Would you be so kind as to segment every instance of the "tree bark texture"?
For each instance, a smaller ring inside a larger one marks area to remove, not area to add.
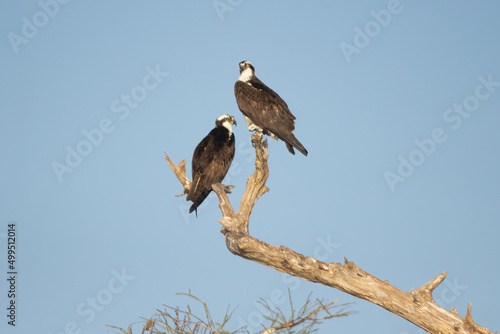
[[[369,301],[409,321],[430,333],[462,334],[471,333],[492,334],[493,332],[474,323],[471,314],[471,303],[464,318],[458,315],[455,308],[451,311],[444,309],[435,303],[432,296],[432,291],[446,278],[446,271],[417,289],[407,292],[398,289],[386,281],[381,280],[364,271],[352,262],[345,259],[344,264],[338,263],[325,263],[298,253],[284,246],[277,246],[266,243],[249,235],[249,223],[251,212],[259,197],[269,190],[265,184],[269,173],[267,161],[267,142],[258,132],[251,136],[256,154],[255,171],[247,180],[246,189],[237,212],[235,212],[227,196],[228,188],[220,183],[212,185],[213,191],[217,194],[223,218],[218,221],[223,225],[221,232],[225,237],[226,245],[230,252],[245,259],[257,262],[285,273],[302,278],[309,281],[332,287],[356,297]],[[182,195],[189,192],[190,182],[185,173],[185,159],[176,167],[165,153],[167,161],[184,188]]]

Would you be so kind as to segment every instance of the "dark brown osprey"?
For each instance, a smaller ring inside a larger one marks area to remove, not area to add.
[[[295,128],[294,123],[295,117],[290,111],[285,101],[276,93],[257,78],[254,73],[255,71],[253,65],[247,61],[243,61],[239,63],[240,76],[234,87],[236,100],[239,108],[243,114],[248,125],[250,131],[258,131],[271,136],[276,140],[280,139],[284,141],[290,153],[295,154],[294,147],[307,157],[308,152],[293,134],[292,132]]]
[[[216,126],[197,146],[194,151],[192,161],[192,181],[190,189],[186,199],[194,203],[190,208],[189,213],[192,213],[202,203],[212,190],[212,185],[221,182],[226,175],[234,157],[235,151],[235,137],[232,131],[232,124],[236,125],[235,117],[228,115],[222,115],[216,119]]]

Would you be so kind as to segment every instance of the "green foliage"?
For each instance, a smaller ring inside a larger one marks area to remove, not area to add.
[[[236,309],[229,306],[221,322],[214,322],[211,315],[207,304],[189,292],[187,293],[178,293],[178,295],[183,295],[192,299],[203,306],[204,314],[202,317],[195,315],[188,304],[186,310],[182,310],[178,307],[165,306],[164,310],[158,309],[156,314],[152,318],[133,323],[126,329],[107,325],[116,330],[115,333],[132,334],[132,327],[138,324],[142,324],[142,330],[141,334],[165,334],[169,333],[176,334],[205,334],[209,333],[224,334],[249,333],[244,327],[234,330],[229,330],[225,328]],[[327,303],[319,299],[311,300],[311,293],[302,307],[296,311],[289,291],[290,316],[286,316],[280,308],[273,309],[262,297],[258,302],[265,308],[268,313],[263,315],[267,323],[262,325],[262,330],[258,333],[265,334],[305,334],[312,333],[319,330],[315,327],[325,320],[337,317],[346,316],[353,313],[352,311],[346,311],[346,304],[338,305],[334,305],[337,300]],[[333,313],[333,308],[341,308],[337,311]]]

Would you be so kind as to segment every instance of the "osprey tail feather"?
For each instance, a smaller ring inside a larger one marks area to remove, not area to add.
[[[196,210],[197,210],[197,208],[205,199],[210,193],[210,190],[206,190],[206,188],[198,197],[194,199],[189,199],[193,201],[193,203],[189,210],[189,213],[191,213]]]
[[[294,149],[294,147],[300,152],[304,155],[307,156],[308,152],[305,148],[292,133],[288,138],[285,137],[281,138],[279,138],[286,142],[286,146],[290,153],[295,154]]]

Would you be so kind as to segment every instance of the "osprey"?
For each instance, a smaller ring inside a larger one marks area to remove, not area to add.
[[[197,146],[194,151],[192,161],[192,181],[190,189],[186,199],[192,201],[193,205],[188,209],[191,214],[204,200],[212,190],[212,185],[221,182],[227,173],[235,154],[235,137],[232,131],[232,124],[236,125],[235,117],[228,115],[222,115],[216,119],[216,126]]]
[[[285,101],[276,93],[259,80],[254,74],[255,70],[252,64],[246,60],[239,63],[240,76],[234,87],[236,100],[239,108],[245,118],[249,131],[257,131],[271,136],[276,140],[280,139],[284,141],[290,153],[295,154],[294,147],[307,157],[308,152],[293,134],[292,132],[295,128],[294,123],[295,117],[290,111]]]

